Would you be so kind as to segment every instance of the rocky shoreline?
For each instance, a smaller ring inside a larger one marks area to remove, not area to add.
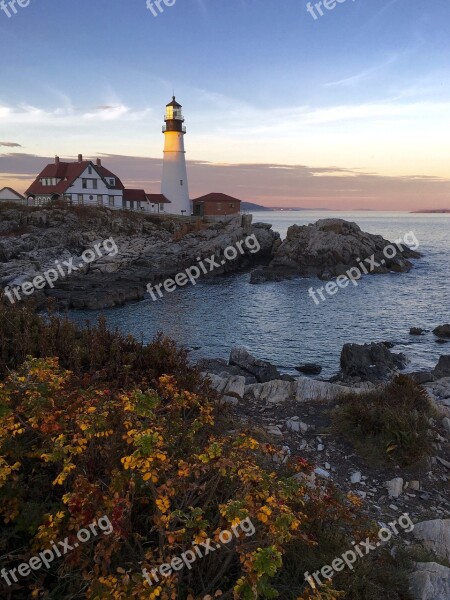
[[[408,363],[407,357],[390,351],[389,344],[346,344],[342,350],[339,373],[330,381],[281,374],[274,365],[254,357],[245,348],[232,348],[229,360],[200,360],[197,365],[219,395],[220,402],[231,407],[243,422],[256,429],[271,443],[282,449],[278,462],[297,455],[310,461],[315,467],[307,485],[319,485],[320,481],[332,482],[345,494],[354,494],[363,501],[365,514],[382,527],[407,513],[415,526],[411,538],[397,539],[397,546],[409,548],[425,548],[431,558],[415,563],[415,569],[409,578],[411,595],[414,600],[450,600],[450,356],[442,356],[436,368],[426,376],[423,387],[432,403],[436,416],[429,424],[434,436],[433,457],[407,468],[393,462],[384,466],[374,466],[357,453],[352,446],[332,428],[332,414],[346,395],[384,388]],[[450,334],[449,325],[435,329],[435,335]],[[411,374],[419,383],[421,374]]]
[[[282,241],[269,223],[252,223],[251,215],[212,220],[183,219],[162,215],[148,215],[90,207],[57,208],[2,207],[0,217],[0,283],[3,288],[19,286],[58,264],[71,261],[80,268],[66,277],[60,277],[50,286],[34,290],[33,295],[38,308],[44,308],[47,298],[53,298],[61,309],[101,310],[148,298],[147,285],[155,286],[210,257],[216,257],[218,266],[201,277],[212,277],[251,270],[250,282],[279,281],[292,277],[316,277],[327,279],[341,275],[371,256],[380,262],[379,266],[369,269],[367,273],[407,272],[413,267],[409,259],[421,257],[418,253],[404,245],[391,243],[380,236],[363,232],[356,224],[337,219],[325,219],[308,226],[293,226],[289,228],[286,240]],[[83,264],[81,257],[96,245],[109,238],[114,241],[118,253],[100,256],[88,264]],[[257,240],[260,249],[255,253],[244,247],[235,259],[222,261],[224,251],[249,236]],[[387,246],[394,248],[395,256],[388,259],[381,256]]]
[[[208,222],[183,220],[164,216],[141,215],[128,212],[94,208],[72,209],[49,208],[33,209],[20,207],[2,211],[0,223],[0,282],[2,287],[18,285],[55,266],[55,261],[63,262],[73,259],[73,264],[80,265],[82,253],[108,238],[113,239],[118,249],[117,254],[99,257],[83,269],[55,282],[54,287],[36,291],[34,295],[39,309],[45,305],[46,297],[54,298],[60,308],[96,310],[117,306],[149,297],[146,288],[148,284],[157,284],[198,263],[199,258],[220,257],[225,249],[250,236],[254,236],[261,248],[254,254],[244,245],[235,260],[227,260],[206,277],[227,273],[240,272],[270,260],[274,245],[280,241],[280,236],[264,224],[252,224],[248,215]]]

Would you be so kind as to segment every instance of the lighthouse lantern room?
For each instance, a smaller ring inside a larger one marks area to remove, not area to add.
[[[174,95],[172,101],[166,106],[165,123],[162,130],[165,137],[162,181],[161,188],[161,192],[165,197],[171,201],[170,209],[170,213],[191,216],[191,205],[189,196],[186,163],[185,159],[184,138],[186,132],[182,110],[182,106],[176,100]]]

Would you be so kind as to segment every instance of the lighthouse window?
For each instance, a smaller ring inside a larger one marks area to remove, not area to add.
[[[180,186],[183,186],[183,180],[180,180]]]

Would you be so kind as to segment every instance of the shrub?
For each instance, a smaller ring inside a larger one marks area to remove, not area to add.
[[[343,497],[328,483],[307,486],[312,467],[302,459],[292,457],[287,465],[280,465],[280,451],[248,431],[231,414],[223,415],[208,384],[188,364],[186,354],[161,335],[149,347],[107,329],[104,323],[81,330],[71,322],[56,316],[39,317],[28,307],[3,307],[0,311],[0,351],[3,362],[0,389],[0,518],[4,521],[0,533],[0,553],[7,572],[63,539],[74,547],[77,532],[105,515],[113,527],[110,535],[99,535],[25,577],[18,577],[11,587],[0,577],[0,596],[17,600],[36,598],[60,600],[161,599],[187,600],[216,598],[250,600],[269,598],[331,600],[347,595],[332,588],[351,585],[345,577],[316,591],[305,584],[303,573],[311,567],[319,569],[351,546],[351,539],[365,539],[369,529],[360,511],[360,499]],[[149,586],[141,569],[152,570],[211,538],[213,550],[221,533],[249,517],[255,528],[253,535],[241,535],[230,543],[197,560],[190,569],[178,570]],[[364,595],[371,585],[376,587],[379,574],[372,570],[366,586],[347,597],[353,600],[367,600]],[[388,600],[403,600],[407,597],[393,594]]]
[[[399,462],[403,465],[409,465],[429,455],[432,449],[433,438],[430,429],[430,420],[435,414],[430,400],[424,389],[407,376],[400,375],[384,388],[360,394],[353,393],[341,398],[340,405],[335,410],[333,416],[334,427],[356,446],[363,455],[381,462],[388,460]]]

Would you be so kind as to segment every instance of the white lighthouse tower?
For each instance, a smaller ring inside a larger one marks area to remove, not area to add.
[[[174,95],[172,101],[166,106],[165,123],[163,127],[163,131],[165,138],[163,168],[161,192],[165,197],[171,201],[168,213],[191,216],[191,205],[189,197],[188,183],[185,157],[184,140],[184,136],[186,132],[182,110],[182,106],[175,99]]]

